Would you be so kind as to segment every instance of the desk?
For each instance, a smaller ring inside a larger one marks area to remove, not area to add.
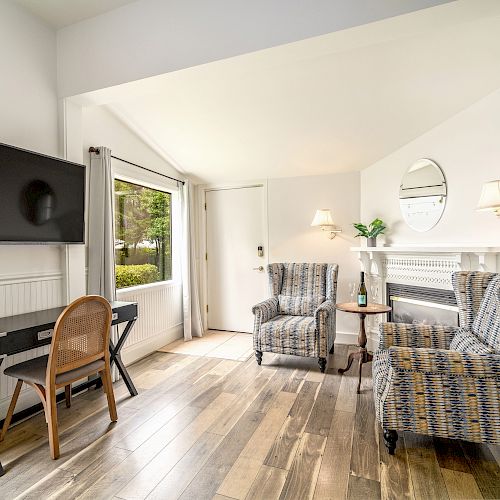
[[[5,357],[11,355],[47,345],[51,343],[52,332],[56,322],[64,307],[60,307],[3,318],[0,318],[0,366]],[[111,340],[109,345],[111,366],[114,362],[131,395],[135,397],[138,393],[127,370],[122,361],[120,352],[131,331],[138,316],[138,310],[137,303],[130,302],[112,301],[111,305],[112,311],[112,325],[127,323],[115,346]],[[4,472],[0,462],[0,477]],[[100,378],[96,378],[94,383],[99,384]]]
[[[348,359],[348,363],[345,369],[339,369],[338,372],[342,374],[350,369],[353,360],[357,359],[359,363],[359,368],[357,392],[359,395],[360,391],[362,368],[363,363],[372,362],[373,355],[367,351],[366,347],[367,339],[365,325],[365,321],[366,315],[380,314],[390,312],[392,308],[383,304],[371,303],[364,307],[360,307],[355,303],[344,303],[335,305],[337,309],[344,312],[358,314],[360,321],[360,327],[358,337],[358,344],[359,350],[350,354]]]

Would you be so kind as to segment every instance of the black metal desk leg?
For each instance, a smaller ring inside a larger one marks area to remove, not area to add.
[[[116,347],[110,340],[110,359],[111,367],[115,362],[121,376],[132,397],[138,395],[138,392],[134,385],[132,380],[121,358],[120,352],[130,333],[132,328],[134,325],[136,320],[135,319],[128,322],[125,328],[116,345]]]
[[[1,460],[0,463],[0,477],[4,475],[5,473],[5,472],[1,463]],[[3,357],[0,357],[0,365],[1,365],[3,361]]]

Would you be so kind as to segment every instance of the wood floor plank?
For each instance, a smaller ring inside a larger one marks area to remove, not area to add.
[[[340,386],[341,378],[337,373],[329,369],[325,375],[306,426],[305,432],[327,436],[331,426],[337,397]]]
[[[269,452],[264,462],[268,466],[276,467],[288,470],[291,465],[297,449],[300,439],[305,427],[315,401],[319,386],[318,382],[313,382],[305,381],[289,413],[288,417],[284,423]]]
[[[383,432],[381,427],[379,427],[379,442],[380,474],[381,496],[382,500],[410,500],[414,498],[407,456],[404,439],[399,439],[397,445],[395,455],[389,454],[383,440]]]
[[[484,498],[492,499],[496,499],[500,498],[500,470],[495,458],[486,444],[477,443],[473,443],[462,441],[461,444],[473,475],[479,488]]]
[[[357,476],[351,475],[349,478],[349,482],[347,498],[349,500],[376,500],[381,498],[380,483],[376,481]],[[430,500],[430,498],[425,499]]]
[[[274,400],[273,405],[265,416],[233,465],[217,491],[220,494],[238,499],[245,498],[254,480],[258,474],[269,451],[289,412],[297,397],[297,393],[280,392]]]
[[[357,398],[356,390],[358,381],[357,372],[357,367],[354,362],[349,371],[345,373],[341,376],[341,380],[336,402],[335,410],[354,413],[356,412]],[[351,352],[355,347],[349,346],[347,353]],[[348,354],[346,354],[344,363],[341,364],[343,365],[347,364],[347,360]]]
[[[448,499],[448,494],[435,453],[432,437],[408,432],[404,432],[404,436],[399,435],[399,439],[404,438],[411,478],[413,490],[416,500],[439,499]]]
[[[319,435],[304,433],[302,437],[294,460],[288,474],[280,496],[281,500],[309,499],[313,498],[316,483],[320,468],[321,461],[327,438]]]
[[[278,369],[264,389],[251,404],[247,411],[254,412],[266,413],[272,405],[273,401],[276,396],[291,377],[293,371],[285,368]]]
[[[285,483],[288,472],[282,469],[262,465],[258,474],[253,483],[245,499],[246,500],[275,500],[279,499],[282,490]]]
[[[208,499],[213,497],[239,455],[244,448],[264,417],[263,413],[245,412],[230,432],[225,436],[220,444],[214,452],[209,458],[203,467],[193,479],[180,498],[184,500],[189,499],[194,499],[199,500]]]
[[[347,412],[335,411],[333,417],[325,448],[314,494],[314,500],[344,500],[347,494],[350,472],[350,467],[354,422],[353,413]]]
[[[300,388],[302,384],[304,379],[308,373],[308,369],[296,369],[291,377],[282,388],[283,392],[288,392],[297,393]]]
[[[373,392],[370,390],[364,390],[358,397],[355,418],[351,462],[351,470],[354,475],[377,481],[380,480],[379,454],[378,433],[378,425],[375,418],[375,411],[373,399]]]
[[[450,500],[471,500],[482,499],[483,497],[472,474],[442,468],[441,470],[446,486]]]
[[[449,439],[437,437],[433,437],[433,442],[439,464],[441,468],[463,472],[470,473],[470,467],[458,440]]]
[[[194,477],[201,469],[209,457],[214,451],[223,439],[221,435],[205,432],[196,442],[193,446],[172,469],[160,482],[148,496],[147,498],[151,500],[163,500],[167,498],[171,500],[179,498],[182,493],[186,488]]]
[[[219,416],[231,405],[235,398],[235,394],[223,393],[212,403],[205,409],[180,433],[170,442],[132,478],[126,484],[116,495],[120,498],[129,499],[145,498],[156,486],[182,458],[196,442],[208,429]]]

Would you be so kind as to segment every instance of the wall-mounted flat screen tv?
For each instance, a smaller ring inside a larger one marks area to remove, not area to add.
[[[0,143],[0,243],[40,243],[45,244],[84,243],[85,166],[56,158],[28,151]]]

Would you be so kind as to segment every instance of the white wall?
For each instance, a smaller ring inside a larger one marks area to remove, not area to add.
[[[348,249],[356,243],[352,223],[359,221],[360,193],[360,176],[358,172],[328,175],[272,179],[268,181],[269,252],[269,262],[330,262],[339,264],[339,274],[337,302],[350,302],[348,287],[349,282],[359,281],[360,266],[356,255]],[[319,228],[310,226],[316,210],[322,208],[331,208],[335,224],[341,227],[343,232],[331,241]],[[355,341],[355,337],[346,338],[343,334],[348,333],[352,334],[358,331],[358,320],[350,315],[337,312],[337,334],[339,340]]]
[[[59,87],[61,96],[70,96],[206,63],[367,23],[448,2],[450,0],[408,0],[401,2],[390,0],[378,0],[374,6],[372,0],[315,0],[313,9],[309,3],[301,0],[260,0],[251,2],[247,0],[138,0],[115,10],[61,29],[58,34],[59,60]]]
[[[42,22],[11,2],[0,1],[0,60],[2,65],[0,80],[0,142],[52,155],[58,155],[58,126],[56,76],[56,33]],[[56,271],[60,269],[59,247],[37,246],[16,246],[0,246],[0,275],[8,274],[31,273],[39,270]]]
[[[0,142],[56,156],[60,154],[58,131],[58,113],[56,79],[56,36],[54,31],[14,3],[0,0],[0,59],[1,63],[0,90]],[[26,245],[0,245],[0,317],[58,306],[63,304],[62,246]],[[1,373],[0,378],[0,419],[4,415],[16,381],[5,376]],[[0,373],[7,366],[44,353],[46,348],[9,357],[3,364]],[[40,402],[32,389],[23,392],[17,410]]]
[[[389,244],[437,244],[455,243],[500,246],[500,220],[490,213],[475,211],[483,182],[500,178],[500,89],[381,160],[361,172],[361,218],[365,223],[378,216],[388,223],[389,231],[386,238]],[[445,211],[441,220],[433,229],[424,233],[415,232],[405,224],[400,213],[398,199],[399,186],[403,175],[408,167],[418,158],[429,158],[437,162],[443,170],[447,181],[449,194]]]

